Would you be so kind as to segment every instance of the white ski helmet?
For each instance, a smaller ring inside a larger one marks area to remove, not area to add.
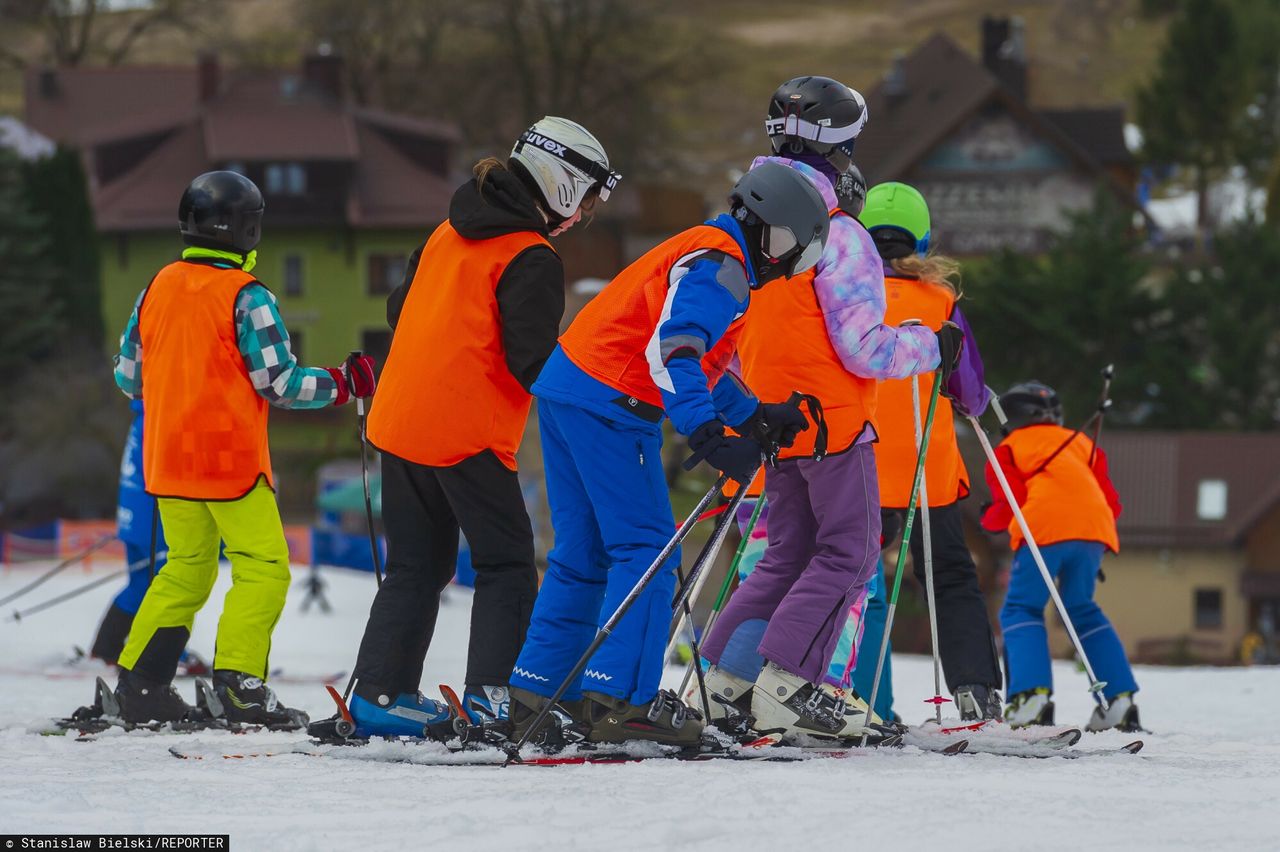
[[[550,213],[567,219],[577,211],[589,194],[595,193],[605,201],[622,177],[610,169],[608,157],[602,145],[591,133],[575,122],[555,116],[546,116],[522,133],[511,153],[511,158],[524,168],[539,188]]]

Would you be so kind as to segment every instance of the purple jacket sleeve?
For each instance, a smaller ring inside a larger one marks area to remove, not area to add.
[[[873,379],[897,379],[936,369],[940,361],[935,333],[923,326],[896,328],[884,324],[886,308],[883,263],[868,232],[853,218],[841,215],[833,217],[827,245],[817,267],[814,289],[820,306],[824,312],[828,335],[844,367],[858,376]]]
[[[990,393],[986,387],[984,365],[974,336],[969,323],[958,305],[953,308],[950,320],[960,328],[964,335],[964,340],[959,363],[949,378],[947,391],[953,402],[953,407],[963,415],[981,416],[989,403]]]

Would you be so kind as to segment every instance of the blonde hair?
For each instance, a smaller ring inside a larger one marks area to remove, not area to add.
[[[890,266],[894,271],[905,276],[916,278],[943,286],[952,291],[958,299],[962,294],[960,263],[954,259],[931,251],[924,257],[914,254],[890,260]]]
[[[501,160],[495,157],[486,157],[475,163],[472,170],[477,183],[478,189],[482,189],[490,173],[495,170],[507,170],[506,164]]]

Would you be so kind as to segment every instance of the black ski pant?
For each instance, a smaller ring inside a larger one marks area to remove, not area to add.
[[[465,685],[506,685],[525,636],[537,590],[532,529],[516,473],[506,468],[491,451],[486,451],[448,467],[427,467],[384,452],[382,456],[382,513],[388,548],[385,578],[374,599],[354,670],[362,693],[371,690],[390,695],[417,691],[438,615],[440,595],[455,574],[460,529],[467,537],[476,574]]]
[[[983,596],[978,582],[977,569],[964,537],[963,518],[959,502],[929,508],[934,586],[937,612],[939,651],[947,687],[953,694],[959,686],[980,684],[997,690],[1002,683],[994,637]],[[922,519],[917,517],[913,525],[911,547],[914,574],[923,590],[926,582],[925,574]]]

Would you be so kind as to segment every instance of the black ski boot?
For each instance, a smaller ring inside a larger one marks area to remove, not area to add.
[[[1001,696],[994,687],[981,684],[971,684],[958,687],[954,693],[954,700],[961,719],[968,722],[987,721],[1003,721]]]
[[[538,730],[529,736],[528,742],[540,745],[545,750],[553,752],[585,739],[585,731],[579,720],[583,718],[584,701],[562,701],[556,704]],[[512,743],[519,742],[530,728],[543,707],[548,703],[548,698],[519,687],[510,687],[509,719]]]
[[[215,669],[212,691],[198,686],[211,716],[232,725],[259,725],[274,730],[300,730],[306,728],[310,718],[305,712],[287,707],[280,703],[274,692],[261,678],[232,670]]]
[[[161,683],[149,680],[129,670],[121,669],[114,693],[119,718],[130,727],[158,723],[188,722],[193,720],[193,708],[183,700],[171,682]],[[113,715],[107,707],[105,715]]]

